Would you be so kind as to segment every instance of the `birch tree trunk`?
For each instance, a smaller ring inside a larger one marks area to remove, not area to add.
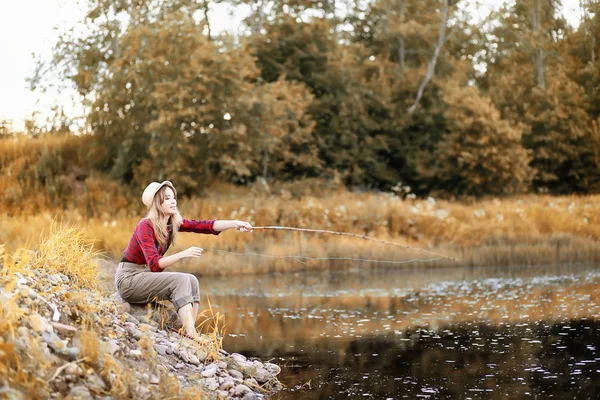
[[[400,36],[399,41],[399,48],[398,50],[399,62],[401,70],[404,70],[405,64],[405,40],[403,36]],[[399,8],[400,24],[403,25],[404,23],[404,7],[405,3],[403,2],[406,0],[399,0]]]
[[[532,17],[534,36],[536,40],[536,47],[534,59],[535,60],[536,82],[537,87],[545,90],[544,62],[544,55],[541,42],[542,33],[541,30],[541,4],[540,0],[534,0],[534,4],[532,10]]]
[[[446,33],[448,14],[448,0],[443,0],[442,21],[440,28],[438,39],[432,56],[428,64],[428,65],[425,77],[420,86],[418,90],[416,98],[413,104],[408,110],[410,116],[415,110],[423,94],[423,92],[426,86],[432,78],[434,74],[437,61],[440,51],[446,39]]]

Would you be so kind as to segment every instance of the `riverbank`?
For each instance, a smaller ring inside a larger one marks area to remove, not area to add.
[[[341,189],[325,191],[317,196],[313,190],[288,187],[264,192],[251,188],[224,187],[202,198],[181,200],[181,211],[186,218],[244,219],[256,226],[272,225],[320,229],[364,235],[398,244],[403,247],[391,246],[358,238],[286,231],[261,230],[248,234],[226,232],[219,236],[182,234],[174,251],[195,245],[206,249],[202,260],[186,260],[178,269],[204,275],[232,275],[324,269],[340,269],[360,265],[364,267],[388,265],[395,267],[415,267],[556,264],[600,261],[600,196],[560,196],[530,195],[513,198],[455,202],[432,199],[404,198],[392,193],[356,193]],[[119,259],[133,229],[143,215],[143,209],[133,216],[123,211],[102,213],[102,217],[87,217],[83,210],[73,209],[54,213],[44,212],[32,215],[2,215],[4,228],[0,233],[0,243],[5,242],[9,251],[38,240],[41,233],[56,220],[83,228],[87,238],[94,241],[94,249],[100,251],[108,259]],[[454,261],[414,249],[423,249],[458,259]],[[309,258],[363,259],[373,261],[313,260]]]
[[[0,373],[1,394],[9,399],[60,398],[92,399],[113,396],[117,398],[156,399],[170,398],[187,399],[208,398],[257,399],[282,388],[276,377],[281,370],[277,365],[236,354],[230,354],[222,348],[223,317],[206,309],[197,323],[203,334],[200,342],[194,342],[176,333],[176,314],[166,306],[150,309],[126,306],[101,289],[98,268],[93,261],[97,255],[86,245],[80,232],[71,228],[62,228],[52,234],[34,250],[22,250],[10,255],[0,246]]]

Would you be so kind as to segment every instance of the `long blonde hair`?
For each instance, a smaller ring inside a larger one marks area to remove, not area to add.
[[[164,213],[162,209],[162,204],[166,197],[165,193],[167,188],[170,188],[173,192],[176,197],[178,193],[172,184],[166,184],[156,193],[149,208],[147,217],[152,223],[156,238],[161,247],[164,248],[167,244],[169,238],[168,225],[172,225],[172,231],[171,244],[175,244],[178,232],[183,219],[179,211],[170,216],[168,220],[166,218],[167,214]]]

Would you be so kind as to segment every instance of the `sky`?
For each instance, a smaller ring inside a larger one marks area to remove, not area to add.
[[[5,119],[12,120],[14,130],[23,129],[24,120],[31,117],[35,110],[41,113],[36,119],[43,118],[52,104],[58,103],[64,106],[67,115],[74,115],[81,112],[80,107],[71,100],[73,93],[51,91],[44,94],[30,92],[27,79],[34,75],[35,67],[34,54],[44,60],[50,60],[52,55],[52,47],[58,36],[59,31],[75,25],[82,17],[84,10],[80,4],[86,4],[85,0],[0,0],[0,121]],[[212,8],[209,16],[214,33],[225,30],[236,32],[243,15],[232,15],[228,6],[224,4],[216,4]],[[565,15],[571,24],[577,24],[579,19],[578,0],[563,0]],[[483,5],[481,9],[483,14],[493,5],[501,2],[497,0],[480,0]]]

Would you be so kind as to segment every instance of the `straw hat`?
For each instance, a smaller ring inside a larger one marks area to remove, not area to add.
[[[157,182],[153,182],[149,183],[143,192],[142,196],[142,200],[143,204],[150,208],[151,204],[155,195],[163,186],[167,185],[173,189],[173,184],[169,181],[164,181],[161,183]]]

